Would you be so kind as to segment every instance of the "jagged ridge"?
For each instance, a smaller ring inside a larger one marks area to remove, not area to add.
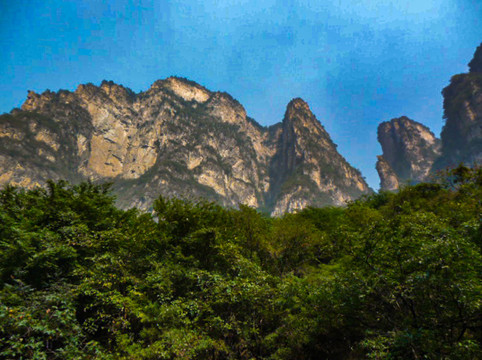
[[[146,91],[137,94],[121,85],[105,81],[99,86],[91,84],[81,85],[74,91],[45,92],[40,95],[30,91],[22,109],[0,116],[0,168],[3,172],[0,184],[10,183],[30,187],[44,184],[48,178],[64,178],[75,182],[86,179],[97,181],[113,180],[122,207],[137,206],[144,208],[160,194],[167,196],[204,197],[228,206],[235,206],[242,203],[278,214],[312,205],[341,204],[370,191],[360,173],[351,167],[337,151],[329,136],[302,99],[294,99],[288,106],[283,122],[267,128],[261,126],[247,116],[243,106],[228,94],[211,91],[189,80],[173,77],[157,81]]]

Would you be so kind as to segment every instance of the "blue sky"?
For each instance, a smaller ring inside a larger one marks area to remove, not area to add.
[[[294,96],[305,99],[350,163],[360,169],[372,187],[378,188],[379,180],[375,170],[376,155],[382,153],[376,138],[376,129],[380,122],[404,115],[428,125],[438,136],[443,125],[441,91],[452,75],[466,71],[475,49],[482,41],[482,1],[474,0],[223,0],[106,1],[76,0],[54,1],[50,0],[0,0],[0,113],[7,112],[24,102],[28,89],[41,92],[45,90],[74,89],[81,83],[92,82],[98,85],[103,79],[115,81],[137,91],[146,90],[155,80],[174,75],[186,77],[214,90],[227,91],[246,107],[248,114],[265,126],[281,121],[287,104]]]

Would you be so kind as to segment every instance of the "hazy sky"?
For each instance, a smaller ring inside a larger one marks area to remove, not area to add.
[[[482,43],[482,0],[166,0],[162,1],[66,0],[0,0],[0,114],[21,105],[29,89],[36,91],[67,89],[73,90],[81,83],[92,82],[98,85],[103,79],[115,81],[137,91],[146,90],[155,80],[173,75],[186,77],[214,90],[226,91],[242,103],[250,116],[263,125],[268,125],[281,121],[287,104],[294,97],[304,98],[350,163],[360,169],[372,187],[378,188],[379,180],[375,170],[376,155],[382,153],[376,138],[376,130],[379,123],[404,114],[427,125],[439,136],[443,124],[441,91],[453,75],[467,71],[467,66],[478,44]]]

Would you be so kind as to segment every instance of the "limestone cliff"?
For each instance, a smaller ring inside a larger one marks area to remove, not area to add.
[[[477,49],[472,60],[469,64],[470,72],[452,77],[450,84],[442,92],[444,99],[444,117],[446,121],[441,133],[442,147],[442,154],[435,164],[434,169],[455,166],[462,162],[468,165],[482,164],[482,43]]]
[[[420,182],[428,179],[433,164],[440,154],[440,140],[425,126],[406,117],[399,117],[387,122],[381,123],[378,128],[378,140],[382,147],[383,155],[379,156],[376,167],[381,180],[381,189],[388,190],[396,190],[402,183],[409,182]]]
[[[480,166],[482,162],[482,43],[476,50],[473,58],[469,64],[470,73],[460,74],[452,77],[450,84],[442,92],[444,99],[444,117],[446,121],[441,133],[441,140],[436,139],[428,128],[405,117],[382,123],[378,129],[378,138],[383,150],[383,155],[378,157],[377,168],[381,181],[381,188],[387,190],[395,190],[404,182],[411,181],[415,182],[429,180],[431,175],[444,168],[457,166],[462,162],[470,166]]]
[[[400,186],[399,180],[391,165],[388,162],[381,154],[377,158],[376,169],[379,175],[380,179],[380,189],[384,190],[393,191],[397,190]]]
[[[341,205],[350,200],[370,191],[359,171],[350,166],[344,158],[337,152],[336,147],[323,127],[310,110],[307,103],[298,98],[291,101],[288,105],[277,140],[276,153],[271,163],[271,185],[272,189],[270,202],[273,206],[273,214],[280,214],[284,212],[302,208],[308,205],[320,206],[328,204]]]
[[[235,206],[242,203],[278,214],[312,205],[339,204],[370,191],[360,174],[341,157],[324,129],[301,99],[294,100],[289,104],[283,122],[268,128],[261,126],[248,117],[242,105],[226,93],[214,92],[186,79],[172,77],[157,81],[146,92],[136,93],[120,85],[105,81],[99,86],[91,84],[81,85],[73,92],[67,91],[36,93],[30,92],[22,108],[0,116],[0,186],[8,183],[29,187],[43,185],[47,179],[66,179],[73,182],[89,179],[93,181],[112,181],[121,207],[137,206],[146,209],[158,195],[196,198],[203,197],[228,206]]]

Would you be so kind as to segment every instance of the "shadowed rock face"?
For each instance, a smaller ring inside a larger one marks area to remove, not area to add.
[[[378,161],[376,166],[381,180],[381,188],[385,190],[396,190],[402,183],[409,182],[420,182],[428,179],[433,164],[440,154],[440,142],[427,127],[406,117],[400,117],[387,122],[381,123],[378,128],[378,140],[382,146],[383,154],[378,157]]]
[[[482,73],[482,44],[480,44],[477,48],[474,54],[473,58],[468,65],[470,73]]]
[[[442,147],[442,155],[437,161],[434,167],[435,170],[447,167],[453,167],[462,162],[468,165],[482,164],[482,43],[477,49],[472,60],[469,64],[470,72],[465,74],[460,74],[452,77],[450,84],[442,92],[444,99],[444,117],[446,121],[441,133]]]
[[[38,94],[31,91],[22,107],[0,117],[0,184],[10,183],[27,187],[43,185],[47,179],[66,179],[73,182],[89,179],[96,181],[113,181],[120,206],[147,208],[158,195],[195,198],[204,197],[230,207],[242,203],[277,214],[295,210],[310,205],[340,204],[370,191],[359,172],[351,167],[336,151],[336,147],[304,101],[296,98],[289,104],[283,122],[267,128],[261,126],[247,116],[243,106],[226,93],[212,92],[191,81],[173,77],[157,81],[146,91],[137,94],[120,85],[105,81],[99,86],[88,84],[79,86],[75,92],[63,91]]]
[[[398,189],[400,185],[398,177],[391,166],[383,156],[380,155],[376,157],[378,160],[376,164],[376,169],[379,175],[381,181],[380,184],[380,188],[383,190],[394,191]]]
[[[410,181],[416,182],[428,180],[431,175],[442,169],[449,167],[455,167],[461,163],[471,166],[480,166],[482,162],[482,43],[477,49],[469,65],[470,72],[453,76],[449,85],[442,92],[444,99],[444,117],[446,121],[441,133],[441,141],[435,138],[428,128],[410,119],[403,117],[379,124],[378,133],[378,138],[383,150],[383,155],[378,157],[377,168],[381,181],[381,188],[387,190],[396,190],[403,182]]]

